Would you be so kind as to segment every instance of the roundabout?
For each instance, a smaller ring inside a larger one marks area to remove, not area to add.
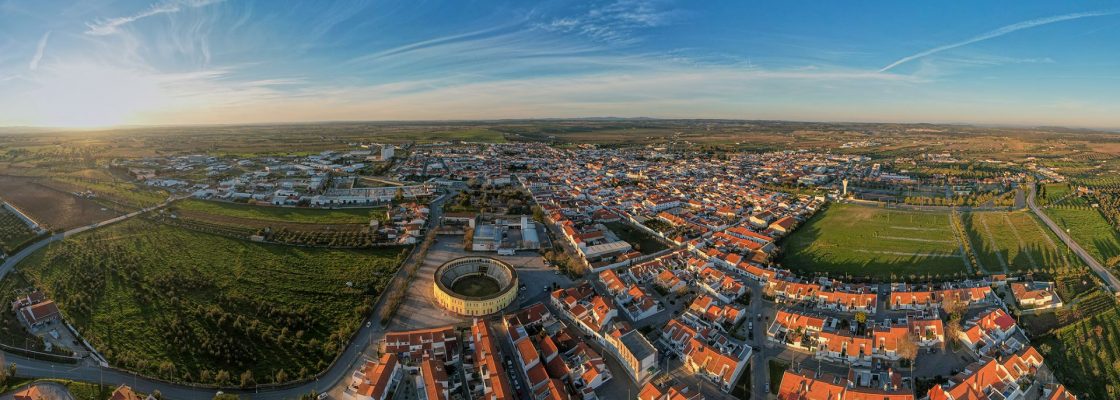
[[[498,312],[507,307],[517,297],[518,280],[517,273],[510,264],[490,257],[469,256],[453,259],[439,266],[434,273],[433,293],[437,304],[441,307],[456,314],[468,316],[481,316]]]

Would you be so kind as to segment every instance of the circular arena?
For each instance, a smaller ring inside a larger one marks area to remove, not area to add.
[[[518,279],[516,272],[512,266],[502,261],[488,257],[468,256],[450,260],[438,267],[435,272],[433,290],[436,301],[442,307],[457,314],[469,316],[479,316],[499,312],[510,304],[517,297]]]

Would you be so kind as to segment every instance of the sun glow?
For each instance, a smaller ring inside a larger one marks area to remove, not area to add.
[[[143,72],[96,65],[73,65],[44,70],[42,76],[34,80],[39,86],[29,95],[36,106],[37,114],[34,118],[39,125],[47,126],[85,128],[105,127],[137,122],[135,118],[145,112],[160,110],[165,104],[166,97],[160,81]]]

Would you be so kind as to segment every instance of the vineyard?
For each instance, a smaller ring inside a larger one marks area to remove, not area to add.
[[[152,219],[166,224],[195,231],[245,240],[256,240],[273,243],[290,245],[341,248],[365,248],[383,244],[381,235],[366,225],[355,224],[345,225],[283,224],[270,225],[262,223],[236,224],[229,221],[216,222],[198,219],[182,218],[172,218],[166,214],[160,214]]]
[[[192,199],[186,199],[175,204],[175,209],[188,214],[200,213],[220,217],[266,221],[317,224],[367,224],[374,219],[385,221],[386,215],[386,208],[371,209],[367,208],[355,209],[323,209],[282,207],[259,205],[252,205]]]
[[[1034,336],[1039,336],[1047,334],[1058,328],[1074,323],[1083,318],[1089,317],[1109,309],[1112,304],[1112,299],[1109,293],[1105,292],[1098,283],[1096,277],[1091,275],[1086,269],[1069,269],[1062,271],[1050,278],[1043,279],[1054,279],[1056,292],[1064,303],[1064,307],[1053,311],[1023,314],[1019,323]]]
[[[1087,207],[1059,206],[1048,207],[1044,210],[1057,225],[1069,231],[1069,235],[1082,247],[1101,263],[1116,263],[1114,257],[1120,256],[1120,234],[1103,216],[1099,210]]]
[[[1110,309],[1060,329],[1050,335],[1039,338],[1038,346],[1054,374],[1073,391],[1088,399],[1114,399],[1120,397],[1120,309],[1110,302]]]
[[[356,330],[404,257],[408,249],[342,250],[290,247],[255,243],[183,229],[142,219],[134,219],[50,245],[25,260],[20,269],[27,280],[59,303],[66,317],[115,366],[174,381],[229,385],[232,377],[249,373],[257,384],[305,379],[324,369]]]
[[[0,206],[0,254],[12,253],[16,249],[28,242],[37,236],[36,232],[31,229],[21,218],[14,213]]]

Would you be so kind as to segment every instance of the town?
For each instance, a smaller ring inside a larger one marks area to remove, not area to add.
[[[873,149],[892,140],[886,136],[878,142],[825,148],[767,151],[713,151],[678,139],[647,146],[553,145],[537,142],[495,144],[482,142],[380,143],[355,140],[321,152],[251,156],[193,154],[114,159],[92,174],[112,177],[113,181],[66,178],[30,181],[45,191],[90,204],[55,217],[18,196],[4,204],[15,236],[5,266],[24,261],[60,266],[108,252],[130,253],[152,268],[160,262],[128,248],[95,245],[101,231],[127,238],[153,230],[180,239],[177,248],[143,241],[129,244],[183,257],[237,258],[242,245],[300,264],[308,251],[339,266],[372,259],[364,278],[330,269],[297,285],[276,281],[272,294],[231,297],[197,322],[222,324],[222,314],[248,321],[228,328],[237,335],[270,332],[294,335],[228,356],[209,349],[219,362],[161,361],[130,347],[151,338],[118,336],[113,340],[86,322],[104,311],[68,308],[96,293],[87,288],[59,292],[45,265],[24,266],[6,282],[18,348],[37,359],[135,370],[148,377],[220,387],[226,395],[310,380],[336,356],[353,361],[328,368],[338,382],[316,390],[316,397],[347,399],[861,399],[1076,398],[1048,359],[1056,354],[1054,332],[1115,308],[1115,282],[1108,268],[1091,268],[1098,255],[1074,253],[1077,241],[1046,225],[1103,198],[1085,186],[1076,187],[1036,158],[1017,163],[926,151],[915,156],[883,157]],[[307,284],[338,297],[330,306],[356,305],[352,315],[318,320],[303,306],[263,306],[257,298],[286,299]],[[240,285],[223,272],[190,269],[200,277],[171,272],[140,279],[141,285]],[[243,302],[285,318],[270,322],[241,315],[232,302]],[[283,343],[294,343],[313,363],[284,366]],[[166,345],[207,334],[176,322]],[[49,244],[86,229],[71,250]],[[332,326],[329,337],[307,335],[308,323]],[[206,301],[171,288],[179,303]],[[137,388],[174,393],[174,388],[152,383]],[[256,364],[261,357],[276,357],[274,366]],[[253,360],[242,373],[228,367]],[[344,342],[318,350],[324,339]],[[252,260],[253,268],[276,268]],[[197,371],[177,371],[180,362]]]

